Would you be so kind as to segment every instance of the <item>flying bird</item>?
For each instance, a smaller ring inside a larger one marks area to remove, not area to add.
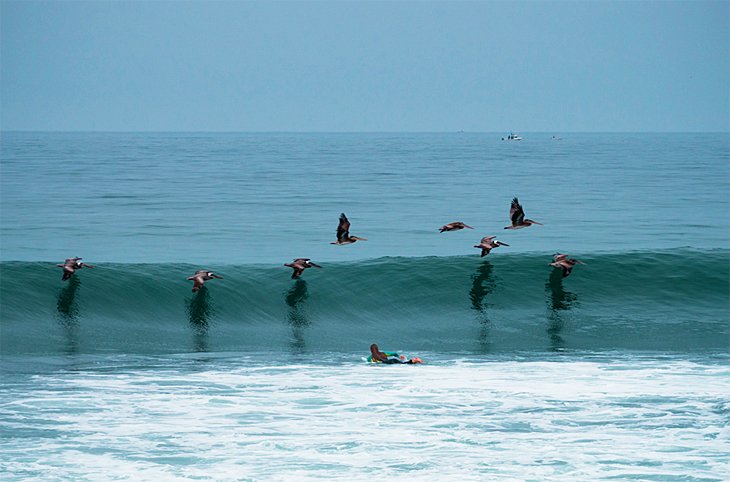
[[[323,267],[311,262],[309,258],[297,258],[291,263],[287,263],[283,266],[292,267],[293,271],[291,278],[296,279],[300,277],[306,268],[314,267],[321,268]]]
[[[566,254],[556,253],[553,258],[553,262],[548,264],[551,266],[562,269],[562,273],[563,277],[569,276],[572,271],[573,267],[577,264],[586,264],[582,261],[570,258]]]
[[[525,214],[523,209],[519,202],[517,197],[514,197],[511,203],[510,212],[511,226],[508,226],[503,229],[518,229],[531,226],[533,224],[543,225],[541,223],[525,218]]]
[[[500,241],[496,240],[496,236],[486,236],[481,239],[480,244],[473,246],[476,248],[481,248],[481,257],[489,254],[492,249],[502,246],[509,246],[509,245]]]
[[[75,272],[75,270],[83,268],[94,268],[94,266],[81,262],[82,257],[67,258],[63,264],[58,264],[55,266],[63,268],[62,280],[68,280]]]
[[[474,228],[462,222],[452,222],[442,226],[439,230],[439,232],[451,231],[464,229],[465,228],[474,229]]]
[[[194,275],[187,278],[187,280],[195,281],[191,292],[196,292],[203,287],[204,282],[215,278],[219,279],[223,279],[223,277],[216,274],[211,271],[203,270],[197,270]]]
[[[355,243],[357,240],[365,241],[368,239],[349,235],[350,223],[345,214],[341,213],[337,230],[337,242],[332,242],[329,244],[339,245],[343,245]]]

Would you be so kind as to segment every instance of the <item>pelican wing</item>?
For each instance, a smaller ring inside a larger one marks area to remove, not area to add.
[[[511,203],[510,212],[510,218],[513,225],[518,225],[523,224],[524,219],[525,215],[522,207],[519,202],[517,197],[514,197]]]
[[[339,224],[337,230],[337,240],[340,242],[348,238],[349,238],[349,231],[350,223],[345,214],[341,213],[339,220]]]
[[[298,258],[294,260],[293,261],[290,266],[291,267],[296,271],[302,271],[306,268],[308,267],[309,258]]]
[[[74,266],[75,265],[77,261],[81,260],[83,258],[74,257],[76,258],[69,258],[65,259],[64,265],[70,266]]]

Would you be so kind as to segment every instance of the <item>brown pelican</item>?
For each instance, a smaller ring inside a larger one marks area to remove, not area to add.
[[[329,244],[339,245],[352,244],[359,240],[367,240],[366,238],[362,238],[354,236],[350,236],[349,231],[350,223],[345,214],[341,213],[339,220],[339,224],[337,230],[337,242],[332,242]]]
[[[462,222],[452,222],[442,226],[439,230],[439,232],[451,231],[464,229],[465,228],[474,229],[474,228]]]
[[[82,257],[76,257],[72,258],[69,258],[65,260],[64,264],[58,264],[55,266],[63,268],[62,280],[67,280],[74,274],[75,270],[83,268],[94,268],[94,266],[81,262]]]
[[[573,268],[576,264],[586,264],[579,260],[568,258],[568,255],[559,253],[556,253],[553,258],[553,263],[549,263],[549,265],[557,268],[561,268],[562,270],[563,277],[567,277],[571,272]]]
[[[482,257],[490,253],[491,249],[496,248],[500,246],[509,246],[509,245],[500,241],[496,240],[496,236],[487,236],[482,238],[479,245],[473,246],[476,248],[481,248],[481,257]]]
[[[224,278],[210,271],[204,270],[197,270],[193,276],[187,278],[187,280],[195,281],[191,292],[196,292],[203,286],[204,282],[215,278],[222,279]]]
[[[312,262],[311,262],[309,258],[297,258],[291,263],[284,264],[284,266],[291,267],[293,271],[291,278],[295,279],[299,278],[305,269],[312,267],[322,268],[322,267]]]
[[[523,209],[519,202],[517,196],[511,201],[510,216],[512,225],[504,228],[505,229],[518,229],[531,226],[533,224],[543,225],[541,223],[525,218],[525,214]]]

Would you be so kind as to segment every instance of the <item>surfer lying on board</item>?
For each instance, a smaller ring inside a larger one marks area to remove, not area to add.
[[[374,363],[395,364],[413,364],[422,363],[422,359],[415,357],[407,361],[404,360],[404,357],[400,357],[394,354],[389,354],[379,351],[378,347],[375,343],[370,346],[371,356],[369,361]]]

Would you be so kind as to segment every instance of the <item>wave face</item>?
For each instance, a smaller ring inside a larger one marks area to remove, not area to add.
[[[48,262],[0,262],[1,303],[0,308],[0,345],[3,354],[48,353],[172,353],[194,351],[228,351],[365,352],[373,341],[385,349],[417,352],[492,352],[649,350],[691,352],[727,351],[729,336],[730,250],[683,250],[615,253],[576,256],[587,263],[576,267],[568,279],[546,264],[552,259],[546,255],[494,253],[483,259],[475,256],[380,259],[327,265],[322,269],[308,269],[301,280],[290,280],[290,269],[283,266],[241,265],[208,266],[226,278],[209,282],[197,295],[191,292],[192,283],[185,279],[199,267],[182,264],[106,264],[80,271],[68,282],[61,282],[61,270]]]

